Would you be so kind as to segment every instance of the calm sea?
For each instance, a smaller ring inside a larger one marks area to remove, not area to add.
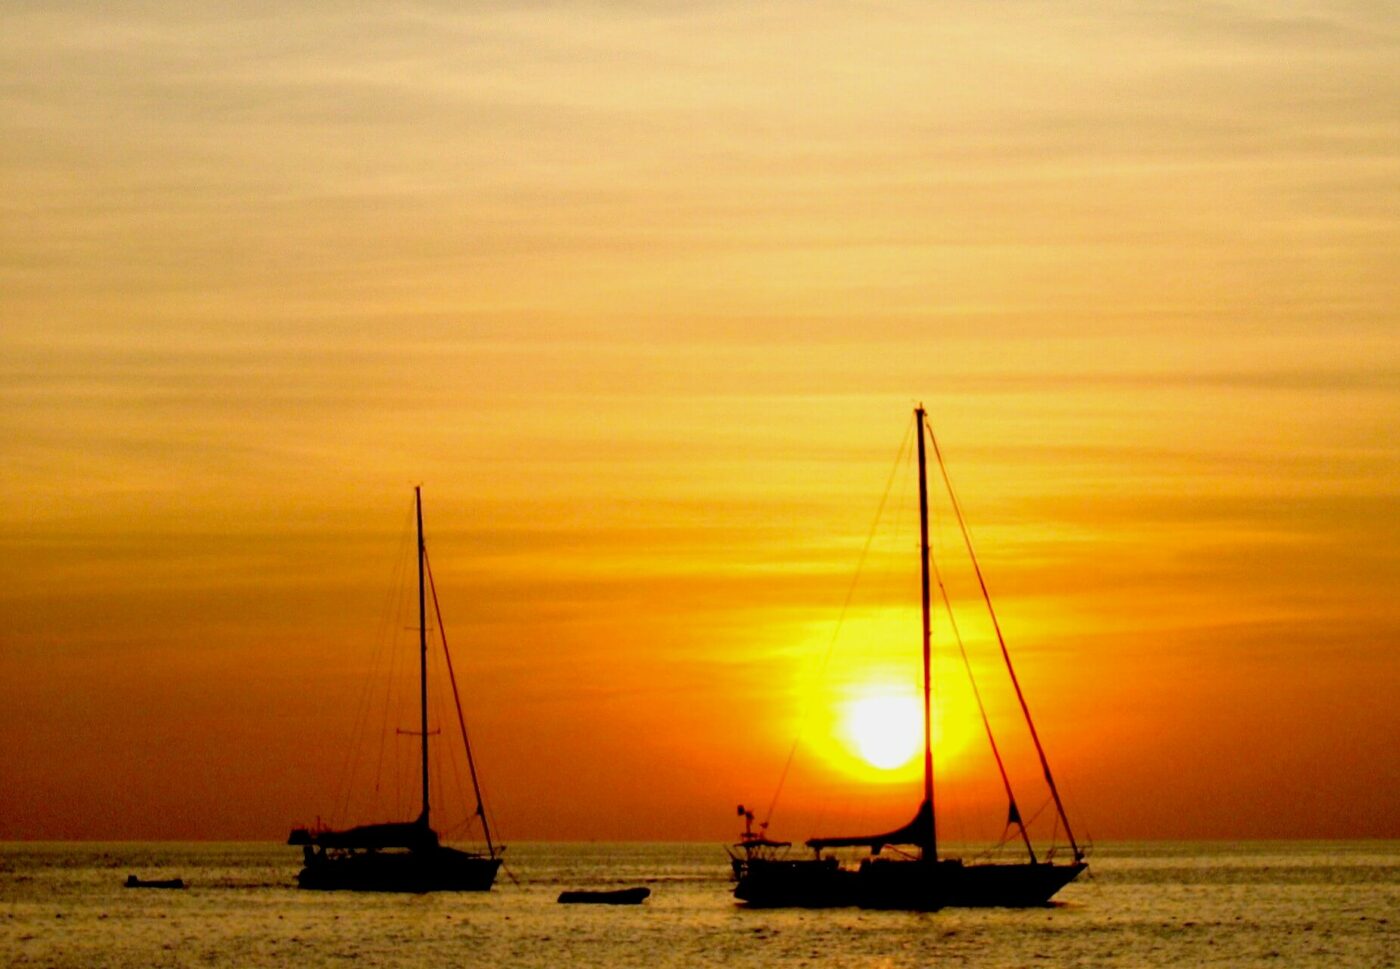
[[[1056,907],[1036,910],[949,910],[928,914],[855,911],[748,911],[733,904],[722,847],[690,844],[518,844],[506,853],[514,881],[504,874],[492,893],[409,896],[300,892],[293,887],[298,850],[264,844],[0,844],[0,963],[13,966],[110,967],[400,966],[404,967],[713,966],[1346,966],[1395,966],[1400,948],[1400,842],[1276,843],[1099,845],[1092,858],[1092,876],[1066,888]],[[654,895],[641,907],[559,906],[554,901],[560,889],[648,885]],[[126,874],[185,878],[187,891],[125,890]]]

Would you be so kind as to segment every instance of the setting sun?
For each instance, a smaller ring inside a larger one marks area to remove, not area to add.
[[[894,770],[907,764],[916,757],[922,746],[922,712],[918,700],[911,694],[883,692],[865,696],[849,703],[844,712],[845,733],[859,756],[869,765],[882,770]]]

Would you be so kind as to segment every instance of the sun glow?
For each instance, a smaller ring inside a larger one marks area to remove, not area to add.
[[[856,753],[869,765],[881,770],[892,771],[909,764],[922,749],[923,714],[920,703],[912,694],[885,691],[864,696],[852,701],[846,706],[843,719],[845,732]]]
[[[830,740],[825,754],[833,765],[868,781],[891,782],[907,780],[919,773],[924,739],[923,701],[916,683],[909,683],[907,678],[879,678],[850,686],[830,707]],[[932,743],[936,769],[941,773],[960,773],[977,767],[966,759],[977,738],[981,736],[980,721],[975,702],[965,690],[955,688],[955,675],[963,672],[938,663],[935,679],[943,684],[942,688],[935,690],[932,726]]]

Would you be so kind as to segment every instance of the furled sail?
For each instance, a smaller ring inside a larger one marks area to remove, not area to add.
[[[814,838],[806,840],[806,846],[818,851],[827,848],[854,847],[867,847],[876,855],[886,846],[915,846],[926,849],[932,845],[933,819],[931,803],[925,799],[912,821],[900,828],[880,835]]]

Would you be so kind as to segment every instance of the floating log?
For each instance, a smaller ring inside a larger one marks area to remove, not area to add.
[[[161,880],[150,880],[138,878],[135,874],[130,874],[124,884],[126,888],[180,889],[185,889],[185,884],[181,878],[177,878]]]
[[[558,897],[557,902],[563,904],[587,904],[632,905],[639,904],[651,894],[650,889],[645,887],[634,887],[625,889],[592,891],[584,890],[563,891]]]

